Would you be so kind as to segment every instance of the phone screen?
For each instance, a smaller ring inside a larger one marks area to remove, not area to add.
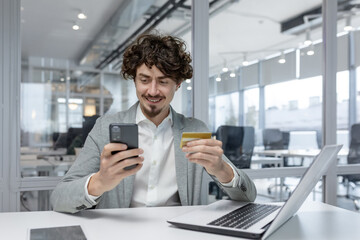
[[[109,125],[109,130],[110,142],[113,143],[121,143],[126,144],[128,148],[126,149],[131,149],[138,148],[138,128],[137,124],[114,123],[113,123]],[[130,166],[123,169],[128,170],[132,169],[138,165],[139,164],[135,164]],[[116,154],[120,151],[113,151],[112,154]]]

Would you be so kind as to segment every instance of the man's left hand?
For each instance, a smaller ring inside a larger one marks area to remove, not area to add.
[[[213,175],[222,183],[228,183],[233,179],[234,175],[232,168],[222,159],[223,151],[222,146],[222,142],[218,140],[212,139],[203,139],[199,140],[189,141],[182,149],[186,154],[186,158],[188,158],[190,162],[196,163],[202,165],[206,170],[209,174]]]

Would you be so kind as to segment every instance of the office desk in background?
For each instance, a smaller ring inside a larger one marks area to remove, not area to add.
[[[65,155],[67,151],[67,149],[65,148],[59,148],[55,150],[51,148],[37,148],[21,147],[20,151],[22,155],[33,154],[35,154],[39,156],[58,156]]]
[[[299,149],[297,150],[254,150],[253,154],[256,155],[262,156],[281,157],[308,157],[312,158],[317,156],[320,152],[320,149]],[[343,157],[347,157],[348,153],[348,149],[341,149],[338,155],[339,158]]]
[[[11,239],[26,240],[29,228],[37,228],[76,225],[81,225],[88,239],[93,240],[105,239],[109,240],[114,239],[136,239],[157,240],[161,239],[182,240],[195,240],[204,239],[211,240],[234,239],[241,239],[236,237],[186,230],[174,227],[167,223],[166,220],[201,207],[202,206],[191,206],[187,207],[165,207],[118,209],[88,210],[75,214],[66,214],[49,211],[43,212],[32,212],[0,213],[1,233],[1,239]],[[298,214],[286,223],[272,235],[269,239],[297,239],[322,240],[357,239],[360,235],[360,214],[318,202],[311,202],[305,202]]]

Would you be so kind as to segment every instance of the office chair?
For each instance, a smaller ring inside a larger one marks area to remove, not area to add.
[[[216,139],[220,140],[223,144],[222,147],[225,155],[237,168],[241,169],[246,168],[250,168],[251,163],[251,159],[255,143],[255,131],[253,127],[235,126],[222,125],[217,129],[216,134]],[[209,191],[212,196],[215,192],[216,199],[221,199],[226,194],[212,181],[209,186]]]
[[[95,124],[96,120],[101,116],[98,115],[95,115],[91,116],[83,116],[82,133],[82,141],[84,144],[89,133],[92,129]]]
[[[66,141],[67,155],[75,155],[75,151],[74,148],[77,147],[81,147],[83,146],[82,135],[82,128],[76,128],[70,127],[68,130],[66,137]]]
[[[349,150],[347,161],[348,164],[356,164],[360,163],[360,123],[358,123],[351,126],[351,136]],[[353,190],[354,189],[358,186],[359,186],[360,178],[360,174],[354,174],[350,175],[344,175],[343,177],[347,184],[347,192],[346,197],[353,200],[355,205],[355,209],[359,210],[359,204],[360,196],[355,196],[350,194],[350,186]]]
[[[274,128],[263,129],[263,141],[264,149],[267,150],[275,150],[284,149],[283,135],[280,129]]]
[[[283,135],[281,131],[279,129],[275,128],[268,128],[263,130],[263,141],[264,149],[267,150],[279,150],[284,149]],[[264,164],[263,163],[262,168],[274,167],[274,165],[272,164]]]
[[[290,136],[290,132],[286,131],[282,131],[281,134],[282,132],[283,142],[283,149],[288,149],[289,145]]]
[[[263,141],[264,149],[267,150],[280,150],[287,149],[289,145],[289,143],[290,133],[285,131],[280,131],[280,129],[274,128],[263,129]],[[288,185],[282,183],[278,184],[274,183],[276,184],[271,184],[267,189],[268,193],[271,194],[273,188],[276,188],[277,186],[284,187],[285,191],[289,192],[290,190],[289,186],[286,186]],[[288,158],[283,158],[284,161],[283,166],[285,167],[289,167]],[[275,167],[274,165],[268,164],[263,164],[262,167],[265,168],[271,167]]]
[[[61,133],[55,132],[57,133],[53,133],[53,149],[55,150],[59,148],[67,148],[67,133]]]
[[[237,168],[241,169],[246,168],[250,168],[251,163],[251,159],[255,143],[254,131],[254,127],[233,126],[223,125],[218,128],[216,134],[216,139],[222,141],[223,145],[224,154]]]
[[[291,131],[290,133],[288,150],[304,150],[319,149],[318,140],[318,134],[320,134],[316,131],[310,131],[306,130],[308,131]],[[305,158],[304,157],[300,157],[300,159],[295,157],[291,157],[291,158],[284,159],[284,166],[293,167],[295,167],[304,166],[304,162]],[[299,161],[295,162],[297,161],[295,160],[301,160]],[[312,158],[309,160],[312,161]]]

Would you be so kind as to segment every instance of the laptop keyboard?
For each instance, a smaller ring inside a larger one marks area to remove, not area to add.
[[[250,203],[233,211],[207,224],[210,225],[241,229],[247,229],[276,210],[282,206],[269,205],[261,204]]]

